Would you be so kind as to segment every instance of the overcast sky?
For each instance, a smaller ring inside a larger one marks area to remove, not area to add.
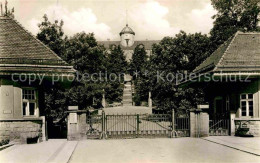
[[[71,36],[75,33],[85,31],[86,33],[93,32],[98,40],[119,40],[119,33],[126,24],[126,20],[136,34],[136,40],[143,40],[147,39],[152,40],[157,40],[161,39],[165,36],[173,36],[181,30],[183,30],[189,33],[200,32],[208,34],[213,25],[213,21],[211,18],[216,12],[211,5],[210,0],[8,0],[8,8],[15,7],[15,18],[27,29],[34,34],[36,34],[38,30],[37,24],[41,22],[44,14],[47,14],[50,20],[61,19],[64,21],[64,30],[67,35]]]

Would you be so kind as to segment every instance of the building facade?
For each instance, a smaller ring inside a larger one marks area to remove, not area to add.
[[[210,119],[228,119],[230,122],[230,134],[252,136],[260,136],[260,33],[255,32],[253,33],[247,33],[237,32],[234,36],[221,45],[216,51],[194,70],[197,75],[196,81],[190,82],[190,85],[203,87],[206,95],[206,99],[209,104],[209,109]]]
[[[45,141],[47,136],[44,112],[45,108],[44,101],[44,90],[48,89],[54,80],[62,84],[69,84],[70,82],[69,78],[74,76],[75,70],[53,52],[19,24],[16,20],[6,15],[2,15],[0,18],[0,140],[8,139],[8,140],[26,143],[33,141]]]

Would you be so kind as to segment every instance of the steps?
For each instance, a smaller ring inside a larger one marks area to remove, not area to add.
[[[129,75],[125,75],[124,79],[125,83],[124,84],[123,99],[123,106],[133,106],[132,101],[132,95],[131,80],[131,76]]]

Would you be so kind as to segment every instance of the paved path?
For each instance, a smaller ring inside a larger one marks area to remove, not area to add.
[[[69,159],[77,144],[77,141],[68,141],[65,139],[53,139],[48,141],[36,144],[31,144],[15,145],[6,149],[2,151],[0,151],[0,162],[3,163],[43,163],[47,162],[58,163],[64,163],[68,162]]]
[[[77,146],[69,162],[72,163],[84,163],[82,162],[100,163],[104,162],[109,163],[122,163],[120,162],[128,163],[137,162],[139,163],[148,162],[213,162],[219,163],[220,162],[260,162],[260,157],[240,151],[201,139],[191,138],[177,138],[175,139],[130,139],[108,140],[92,140],[80,141]]]
[[[68,162],[73,163],[86,163],[90,162],[103,163],[103,162],[110,163],[140,163],[151,162],[155,163],[160,162],[214,162],[218,163],[221,162],[260,162],[260,156],[258,156],[231,148],[205,140],[196,138],[178,138],[174,139],[164,138],[159,138],[155,139],[131,139],[97,140],[71,141],[55,139],[37,144],[23,145],[15,145],[0,152],[0,163],[45,163],[49,162],[54,163],[64,163]],[[229,141],[227,142],[238,142],[239,138],[244,141],[239,141],[240,146],[258,150],[260,142],[255,138],[249,138],[219,137],[209,137],[209,139],[224,139]]]
[[[260,137],[244,137],[226,136],[211,136],[209,137],[203,138],[203,139],[220,144],[233,148],[239,150],[254,154],[260,156]]]

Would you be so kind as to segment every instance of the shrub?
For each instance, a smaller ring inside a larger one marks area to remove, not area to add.
[[[0,141],[0,146],[2,146],[8,144],[10,140],[8,139],[4,139]]]

